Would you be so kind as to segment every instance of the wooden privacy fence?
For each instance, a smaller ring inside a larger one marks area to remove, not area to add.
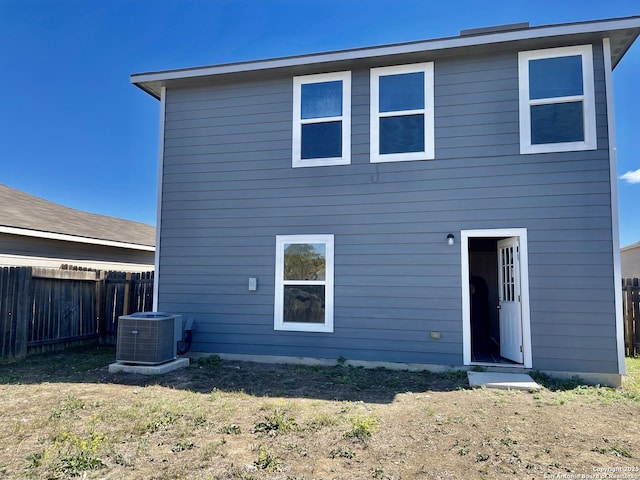
[[[20,357],[28,353],[39,352],[98,341],[114,344],[116,338],[118,317],[129,313],[152,310],[153,286],[153,272],[136,273],[47,269],[32,267],[0,268],[0,359]]]
[[[626,278],[622,282],[624,329],[625,355],[632,357],[640,355],[640,279],[636,278]]]

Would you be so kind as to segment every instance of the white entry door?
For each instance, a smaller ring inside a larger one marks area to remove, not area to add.
[[[511,237],[498,241],[497,245],[498,265],[498,283],[499,297],[498,301],[500,338],[500,356],[518,363],[523,363],[523,340],[521,297],[520,264],[520,258],[519,237]]]

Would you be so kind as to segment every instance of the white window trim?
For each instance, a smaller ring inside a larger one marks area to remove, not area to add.
[[[328,73],[293,77],[293,129],[292,152],[292,168],[340,165],[347,165],[351,163],[351,71]],[[306,159],[301,159],[301,130],[303,124],[328,122],[331,121],[342,121],[342,157]],[[307,119],[301,119],[301,95],[302,85],[325,82],[342,81],[342,116]]]
[[[374,163],[406,161],[435,159],[434,136],[434,62],[421,63],[387,67],[372,68],[370,72],[370,162]],[[384,117],[424,113],[424,134],[425,150],[420,152],[414,152],[387,154],[379,154],[379,132],[380,118]],[[425,81],[424,88],[424,96],[425,104],[423,109],[379,113],[379,80],[382,76],[423,72]]]
[[[587,45],[574,46],[521,52],[518,54],[519,88],[520,153],[525,154],[593,150],[597,149],[595,98],[592,45]],[[539,59],[554,58],[579,55],[582,59],[583,79],[583,95],[531,100],[529,98],[529,61]],[[577,100],[583,100],[584,128],[584,141],[576,142],[567,142],[543,144],[531,144],[531,118],[530,114],[532,105],[551,104],[569,102]]]
[[[288,331],[318,332],[333,333],[334,289],[334,234],[324,235],[276,235],[276,244],[275,285],[274,320],[274,329]],[[284,310],[284,287],[287,284],[325,285],[325,320],[324,324],[296,322],[283,322]],[[284,245],[292,243],[303,244],[323,243],[326,247],[325,281],[284,281]]]

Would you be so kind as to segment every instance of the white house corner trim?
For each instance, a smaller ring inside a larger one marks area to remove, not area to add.
[[[612,68],[610,38],[603,38],[603,47],[604,67],[606,94],[609,147],[609,153],[611,205],[612,238],[614,294],[615,305],[616,339],[618,366],[618,374],[626,374],[624,347],[624,327],[622,293],[621,288],[622,282],[619,233],[619,220],[617,174],[617,159],[614,102],[613,92]]]
[[[164,151],[165,122],[166,102],[166,87],[161,87],[160,110],[159,140],[158,159],[157,200],[156,229],[156,242],[154,270],[153,310],[158,311],[158,297],[160,269],[161,235],[161,218],[163,175]]]

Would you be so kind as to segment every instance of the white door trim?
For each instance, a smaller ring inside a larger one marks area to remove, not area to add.
[[[494,229],[462,230],[460,243],[461,255],[462,301],[463,360],[464,365],[472,365],[471,357],[470,294],[468,286],[470,281],[469,274],[469,238],[508,237],[520,237],[520,264],[521,286],[522,316],[522,324],[524,364],[516,364],[512,366],[519,367],[532,368],[531,333],[530,322],[529,287],[527,228],[506,228],[504,229]],[[508,364],[500,364],[501,368]]]

